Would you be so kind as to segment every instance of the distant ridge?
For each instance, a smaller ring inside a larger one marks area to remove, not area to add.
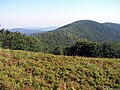
[[[12,32],[16,32],[16,31],[21,33],[24,34],[29,35],[35,33],[39,33],[48,31],[53,30],[59,28],[57,26],[53,27],[55,26],[51,27],[47,27],[43,28],[34,28],[36,27],[32,28],[14,28],[8,30]]]

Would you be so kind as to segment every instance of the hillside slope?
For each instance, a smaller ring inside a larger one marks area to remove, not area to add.
[[[57,90],[67,90],[65,89],[74,90],[80,90],[78,89],[87,90],[104,90],[102,89],[109,90],[119,90],[120,88],[120,59],[111,59],[105,58],[107,59],[101,58],[92,58],[78,57],[58,56],[47,54],[38,53],[22,51],[0,49],[0,90]]]
[[[111,28],[115,30],[116,30],[116,33],[117,31],[120,35],[120,24],[118,24],[106,22],[107,23],[102,23],[105,25],[106,25]]]
[[[93,41],[102,42],[111,41],[111,40],[115,42],[120,42],[120,29],[119,32],[117,32],[119,31],[115,29],[117,28],[112,28],[109,26],[105,24],[99,23],[94,21],[86,20],[79,20],[81,21],[77,21],[72,23],[59,28],[55,30],[43,33],[34,34],[34,36],[38,37],[39,41],[40,39],[40,44],[43,49],[43,51],[47,49],[48,51],[56,47],[67,46],[68,46],[74,43],[76,40],[81,39],[87,39]],[[46,48],[43,48],[44,47]]]

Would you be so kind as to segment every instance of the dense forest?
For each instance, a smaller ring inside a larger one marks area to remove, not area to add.
[[[71,46],[64,49],[63,48],[63,53],[62,51],[61,49],[58,49],[53,52],[53,53],[57,54],[61,54],[61,51],[62,53],[62,54],[67,55],[73,56],[77,56],[92,57],[97,57],[112,58],[120,58],[120,44],[112,42],[99,43],[85,40],[80,40],[78,41],[74,44]]]
[[[0,31],[0,47],[7,49],[21,50],[34,51],[38,51],[38,42],[37,38],[31,36],[27,36],[18,32],[11,32],[7,30],[3,29],[1,30]]]
[[[59,47],[63,47],[70,46],[78,40],[81,39],[88,39],[89,41],[100,42],[106,42],[111,41],[116,42],[120,42],[120,24],[104,23],[99,23],[94,21],[88,20],[80,20],[64,26],[52,31],[41,33],[33,34],[33,36],[37,37],[39,40],[41,45],[40,49],[42,50],[40,51],[47,52],[52,52],[53,49]]]

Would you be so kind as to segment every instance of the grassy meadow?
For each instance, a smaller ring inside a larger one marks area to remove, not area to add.
[[[40,53],[31,52],[16,50],[0,49],[0,90],[120,90],[120,59],[99,58],[90,58],[74,56],[68,56],[56,55]]]

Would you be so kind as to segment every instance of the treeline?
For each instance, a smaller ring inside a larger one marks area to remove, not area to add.
[[[52,53],[55,54],[59,55],[60,54],[71,56],[77,56],[92,57],[97,57],[112,58],[120,58],[120,44],[111,42],[101,43],[94,42],[86,40],[80,40],[78,41],[71,46],[69,47],[64,48],[64,49],[59,47],[55,48]]]
[[[1,30],[0,31],[0,47],[7,49],[21,50],[34,51],[38,51],[38,42],[37,38],[31,36],[27,36],[18,32],[11,32],[7,30],[3,29]]]
[[[37,39],[37,37],[31,36],[27,36],[18,32],[11,32],[7,30],[4,29],[0,30],[0,47],[7,49],[20,50],[32,51],[37,52],[43,52],[50,51],[46,53],[50,53],[60,55],[75,56],[92,57],[96,57],[113,58],[120,58],[120,43],[108,42],[101,43],[89,41],[87,40],[80,40],[76,41],[73,45],[66,47],[66,45],[61,45],[63,46],[58,47],[53,46],[53,48],[48,47],[46,44],[42,44],[40,40]],[[57,46],[57,44],[55,45]]]

